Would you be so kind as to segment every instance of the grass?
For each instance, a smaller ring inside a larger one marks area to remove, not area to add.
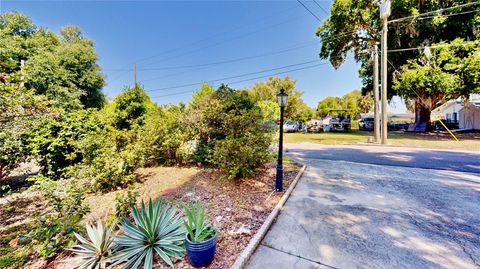
[[[391,132],[388,135],[388,139],[389,145],[405,147],[416,147],[438,149],[448,149],[467,150],[480,151],[480,133],[455,134],[460,141],[456,141],[447,133],[417,133]],[[373,136],[372,132],[366,132],[352,131],[348,133],[287,133],[284,138],[286,143],[316,143],[328,145],[342,145],[363,144],[367,144],[369,136]]]

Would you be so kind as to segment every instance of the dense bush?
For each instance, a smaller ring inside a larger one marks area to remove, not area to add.
[[[48,108],[49,103],[44,97],[35,95],[33,91],[28,89],[23,86],[23,81],[18,71],[7,76],[0,73],[0,109],[1,113],[0,122],[0,180],[8,176],[12,170],[19,166],[19,164],[27,160],[29,156],[25,139],[26,132],[36,126],[38,119],[45,117],[46,114],[51,112]]]
[[[264,116],[258,106],[251,98],[247,92],[234,90],[222,85],[217,91],[210,91],[206,88],[199,92],[191,105],[192,113],[199,116],[193,118],[192,126],[195,126],[199,139],[199,145],[197,149],[196,160],[207,163],[224,170],[230,180],[239,176],[251,176],[256,167],[268,161],[271,156],[269,148],[272,141],[272,134],[270,129],[263,124]]]
[[[43,257],[51,257],[74,243],[74,232],[80,233],[84,230],[80,223],[86,213],[90,210],[84,203],[85,197],[85,191],[73,181],[62,180],[54,181],[43,176],[38,176],[31,180],[35,181],[34,187],[38,189],[43,195],[46,206],[50,206],[54,209],[46,214],[39,214],[35,215],[35,228],[25,237],[31,240],[30,242],[37,253]]]
[[[91,189],[95,191],[104,191],[113,189],[120,186],[126,186],[134,181],[134,172],[137,168],[142,166],[148,158],[146,152],[151,149],[151,144],[141,142],[145,140],[149,142],[153,140],[152,136],[144,135],[145,123],[150,121],[157,110],[144,91],[140,86],[126,89],[110,104],[105,109],[101,111],[102,117],[98,120],[106,124],[100,128],[97,128],[96,132],[91,132],[75,143],[77,150],[77,154],[82,157],[82,161],[73,166],[70,166],[68,176],[76,179],[91,186]]]
[[[96,109],[89,109],[87,110],[79,110],[66,113],[57,117],[52,117],[44,120],[38,127],[29,133],[29,147],[33,155],[41,168],[41,174],[54,179],[59,179],[65,176],[66,168],[81,162],[83,158],[83,156],[79,148],[79,144],[85,137],[99,133],[104,126]]]
[[[122,93],[117,96],[111,104],[107,106],[106,111],[113,120],[114,127],[118,129],[131,129],[135,126],[144,124],[146,116],[155,110],[155,104],[153,104],[143,88],[136,84],[134,87],[128,87],[123,90]]]
[[[185,106],[168,105],[160,107],[156,113],[148,117],[144,124],[139,131],[137,147],[143,149],[142,156],[143,160],[148,164],[179,164],[187,162],[190,160],[188,145],[188,141],[192,139],[192,130],[185,118],[186,110]]]

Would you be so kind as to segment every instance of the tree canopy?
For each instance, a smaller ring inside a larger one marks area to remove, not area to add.
[[[7,74],[20,71],[22,61],[26,62],[23,70],[25,78],[25,87],[34,90],[36,94],[46,95],[55,105],[69,110],[73,109],[94,107],[98,108],[103,106],[105,99],[101,90],[105,84],[105,79],[97,62],[98,58],[92,41],[83,36],[79,28],[75,26],[67,26],[61,29],[60,36],[44,28],[39,28],[26,16],[16,12],[0,14],[0,73]]]
[[[353,118],[357,116],[360,113],[368,113],[372,109],[373,105],[373,100],[371,95],[362,95],[360,90],[355,90],[346,94],[342,97],[335,97],[329,96],[319,102],[317,108],[317,115],[322,118],[330,114],[335,115],[339,113],[330,113],[331,110],[347,110],[346,114]]]
[[[265,82],[257,82],[249,89],[247,89],[250,95],[255,102],[262,103],[263,107],[273,107],[273,103],[277,104],[278,108],[277,95],[282,87],[288,95],[288,103],[285,109],[285,118],[293,120],[298,120],[305,121],[310,119],[312,115],[312,111],[305,103],[302,98],[303,93],[296,88],[296,81],[287,76],[283,79],[278,77],[271,77]],[[277,116],[274,112],[271,116]],[[277,118],[269,120],[279,120]],[[267,109],[271,111],[271,108]]]
[[[331,14],[318,29],[317,35],[321,40],[322,44],[319,57],[329,60],[336,69],[341,66],[351,51],[355,60],[361,62],[362,66],[359,73],[364,85],[363,91],[371,91],[373,71],[370,52],[374,44],[380,41],[380,33],[381,27],[379,15],[379,8],[372,0],[335,0],[331,9]],[[475,13],[470,13],[459,16],[447,16],[437,13],[427,19],[414,19],[389,24],[388,41],[388,49],[422,47],[444,41],[451,41],[459,37],[466,39],[476,39],[480,33],[477,29],[480,25],[480,9]],[[392,13],[389,20],[406,17],[475,1],[471,0],[450,0],[442,1],[432,0],[422,1],[396,0],[392,3]],[[394,70],[407,63],[407,59],[412,59],[418,57],[418,50],[393,52],[388,55],[390,63],[388,67],[389,81],[389,97],[397,94],[392,89],[392,75]],[[451,13],[466,11],[460,8],[451,10]]]
[[[461,39],[457,39],[450,43],[443,43],[437,44],[438,48],[432,51],[426,50],[419,58],[410,60],[396,73],[393,88],[402,96],[415,101],[416,122],[430,122],[430,112],[450,99],[456,99],[460,97],[468,98],[470,93],[476,93],[480,92],[480,85],[478,76],[480,75],[480,53],[479,42],[469,42],[465,45],[465,41]]]

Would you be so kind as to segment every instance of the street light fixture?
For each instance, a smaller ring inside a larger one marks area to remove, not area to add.
[[[288,95],[286,94],[284,89],[279,90],[281,91],[277,95],[277,100],[280,107],[280,128],[279,139],[278,156],[278,160],[276,174],[275,191],[278,192],[282,192],[283,190],[283,156],[283,134],[284,114],[284,110],[287,104],[288,99]]]

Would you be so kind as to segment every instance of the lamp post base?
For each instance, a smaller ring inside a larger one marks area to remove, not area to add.
[[[278,192],[282,192],[283,190],[283,165],[281,164],[277,164],[276,173],[276,186],[275,191]]]

